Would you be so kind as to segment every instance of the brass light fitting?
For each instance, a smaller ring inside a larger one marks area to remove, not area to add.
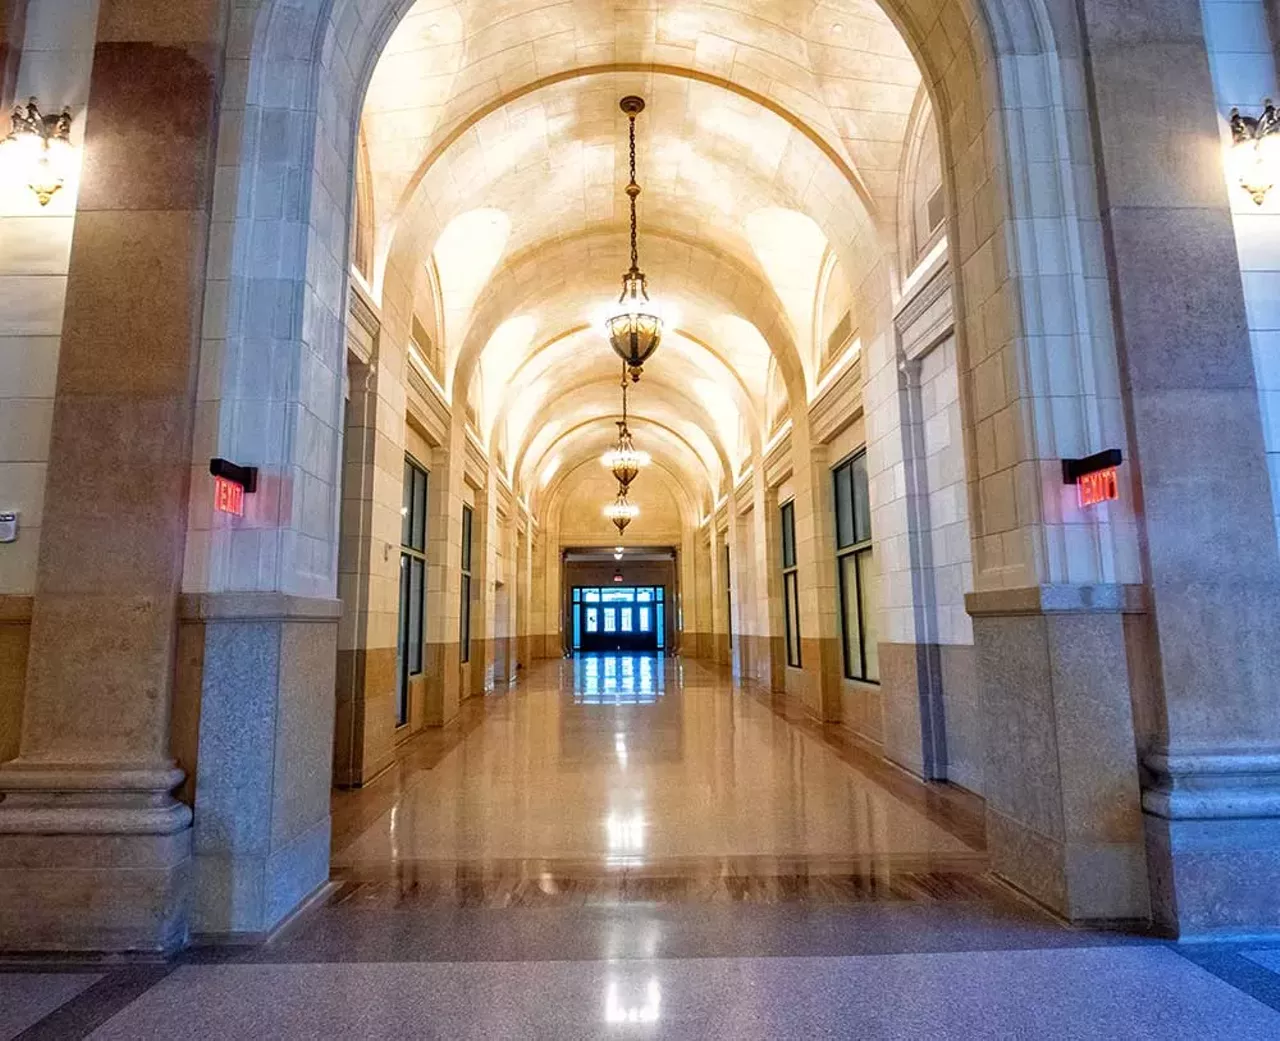
[[[1,155],[18,165],[20,173],[36,196],[41,206],[45,206],[64,185],[71,155],[70,133],[72,118],[70,110],[65,108],[57,115],[45,115],[40,110],[36,98],[31,97],[25,105],[18,105],[11,114],[11,131],[0,144],[4,146]]]
[[[624,362],[621,382],[622,402],[622,417],[616,424],[618,428],[618,439],[614,447],[602,455],[601,463],[609,469],[618,481],[620,490],[625,493],[642,468],[652,462],[649,453],[634,448],[633,439],[628,424],[627,397],[628,385],[628,367]]]
[[[1268,192],[1280,175],[1280,116],[1271,100],[1265,98],[1262,112],[1256,117],[1242,115],[1236,107],[1232,109],[1229,118],[1233,141],[1231,164],[1237,180],[1258,206],[1262,205]]]
[[[622,291],[618,301],[624,308],[605,322],[611,345],[627,365],[632,381],[638,381],[645,363],[660,344],[664,324],[650,305],[646,277],[639,267],[637,237],[637,218],[636,201],[641,191],[636,179],[635,120],[646,105],[641,97],[630,95],[621,99],[620,106],[629,119],[630,165],[630,180],[625,190],[630,202],[630,267],[622,277]]]

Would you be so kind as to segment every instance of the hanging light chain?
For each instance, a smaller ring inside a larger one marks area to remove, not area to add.
[[[628,419],[627,400],[628,381],[628,367],[625,360],[622,365],[622,377],[621,381],[622,399],[622,425],[624,431],[628,431],[627,421]]]
[[[637,218],[637,198],[640,192],[640,188],[636,180],[636,115],[632,112],[629,116],[629,151],[630,179],[626,190],[630,200],[630,233],[631,269],[633,273],[638,271]]]

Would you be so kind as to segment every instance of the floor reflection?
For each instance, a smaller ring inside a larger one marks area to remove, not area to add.
[[[573,658],[573,701],[582,704],[653,704],[665,693],[664,657],[656,654],[622,653],[604,654],[578,654]]]
[[[642,989],[630,989],[625,982],[615,978],[608,980],[606,988],[604,1019],[608,1024],[637,1024],[658,1022],[661,1012],[661,987],[658,979],[650,978]]]
[[[517,870],[513,886],[549,871],[573,892],[597,892],[589,868],[626,872],[635,892],[649,884],[637,878],[707,877],[710,891],[729,893],[725,875],[762,870],[803,875],[804,865],[822,857],[844,872],[853,858],[880,857],[926,859],[979,853],[936,818],[929,799],[905,790],[897,773],[881,778],[854,768],[845,755],[805,722],[781,718],[767,702],[745,694],[721,671],[670,657],[608,653],[533,664],[514,691],[464,705],[465,723],[452,728],[453,744],[422,767],[399,769],[387,783],[338,800],[346,808],[335,816],[334,866],[371,868],[399,864],[495,865],[500,861],[539,862],[534,875]],[[704,873],[698,858],[734,858],[729,869],[715,864]],[[775,887],[760,896],[773,900]]]

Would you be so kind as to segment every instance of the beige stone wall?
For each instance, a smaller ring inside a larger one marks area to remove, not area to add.
[[[0,512],[17,511],[20,515],[20,537],[13,544],[0,544],[0,593],[32,594],[36,583],[36,565],[42,529],[45,483],[68,270],[78,194],[79,165],[83,149],[85,115],[98,5],[51,2],[27,4],[19,39],[6,36],[0,47],[11,93],[3,101],[36,96],[43,112],[55,113],[65,106],[73,111],[72,137],[75,153],[69,180],[46,207],[41,205],[14,168],[0,170]]]

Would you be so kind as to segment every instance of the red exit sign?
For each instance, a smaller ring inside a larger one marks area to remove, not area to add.
[[[1080,475],[1077,484],[1079,505],[1083,508],[1097,505],[1101,503],[1119,499],[1117,467],[1110,467],[1096,472]]]
[[[1122,461],[1122,452],[1118,449],[1109,449],[1084,458],[1062,460],[1063,483],[1076,485],[1079,505],[1082,509],[1119,498],[1118,477],[1118,467]]]
[[[214,476],[214,505],[218,511],[243,517],[245,489],[239,484],[224,477]]]

